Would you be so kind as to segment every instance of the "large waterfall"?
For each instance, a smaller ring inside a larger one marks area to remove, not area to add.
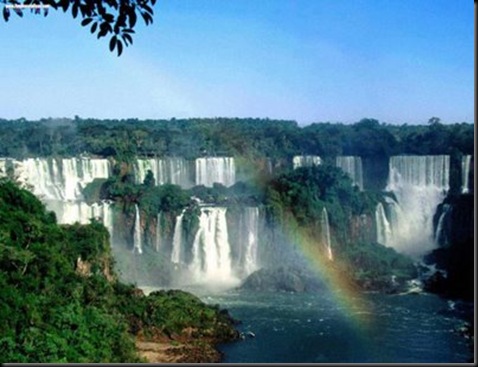
[[[186,190],[196,185],[203,185],[208,187],[212,187],[214,183],[219,183],[227,187],[232,186],[236,181],[236,171],[234,158],[230,157],[210,157],[198,158],[193,161],[188,161],[183,158],[174,157],[164,158],[138,159],[135,166],[135,175],[137,183],[142,183],[146,176],[147,171],[151,170],[155,179],[156,185],[161,185],[167,183],[179,185]]]
[[[442,202],[449,187],[449,156],[440,155],[438,156],[396,156],[390,158],[388,183],[386,190],[394,193],[397,199],[396,203],[392,201],[388,206],[392,233],[392,237],[387,245],[393,247],[397,250],[411,255],[420,256],[435,247],[433,236],[433,216],[438,205]]]
[[[245,207],[233,210],[229,213],[227,207],[201,206],[196,232],[188,234],[185,229],[184,212],[176,218],[171,248],[171,254],[170,261],[174,268],[174,281],[177,286],[189,286],[200,285],[228,287],[237,285],[240,281],[259,268],[258,252],[259,220],[259,209],[255,207]]]
[[[469,179],[470,171],[471,159],[471,155],[464,155],[462,158],[461,164],[462,180],[462,193],[468,193],[469,191]]]
[[[245,207],[242,210],[237,224],[234,224],[237,229],[237,238],[231,239],[231,245],[233,242],[235,249],[235,261],[233,267],[237,270],[237,274],[244,278],[259,268],[258,259],[259,225],[259,209],[256,207]]]
[[[331,261],[333,260],[333,256],[331,244],[330,228],[329,225],[328,214],[326,208],[324,207],[322,211],[321,218],[321,239],[322,245],[324,248],[328,259]]]
[[[146,176],[147,171],[151,170],[155,179],[155,185],[162,185],[168,183],[178,185],[186,189],[194,186],[194,178],[191,174],[190,162],[186,161],[184,158],[172,157],[166,158],[138,159],[135,166],[136,172],[136,179],[137,183],[142,183]]]
[[[62,159],[29,158],[20,162],[19,172],[20,176],[20,181],[32,186],[34,193],[42,199],[47,200],[59,200],[63,201],[82,200],[81,190],[96,178],[108,178],[110,173],[110,165],[108,160],[104,159],[74,158]]]
[[[92,217],[100,219],[112,235],[113,229],[111,204],[106,202],[89,205],[83,202],[82,189],[96,178],[108,178],[110,174],[110,162],[105,159],[95,159],[83,158],[65,158],[61,159],[45,158],[30,158],[23,160],[2,160],[9,163],[4,163],[5,169],[8,165],[14,169],[14,175],[18,177],[18,181],[32,190],[46,205],[48,209],[55,211],[59,224],[71,224],[77,222],[84,224],[88,223]]]
[[[320,157],[319,156],[307,155],[302,155],[300,156],[294,156],[292,161],[293,165],[293,169],[299,168],[300,167],[304,167],[320,165],[322,161]]]
[[[227,187],[232,186],[235,182],[235,163],[234,158],[228,157],[210,157],[208,158],[200,158],[196,159],[196,179],[195,181],[196,185],[203,185],[208,187],[212,187],[214,183],[220,183]]]
[[[226,208],[214,207],[201,208],[201,214],[199,220],[199,229],[195,236],[192,251],[192,260],[190,268],[196,283],[226,283],[231,284],[238,283],[238,279],[234,277],[231,265],[231,247],[229,242],[226,215]]]
[[[361,157],[355,156],[337,156],[336,159],[336,166],[342,169],[346,173],[347,173],[352,180],[354,184],[358,186],[360,190],[363,190],[363,173],[362,162]]]

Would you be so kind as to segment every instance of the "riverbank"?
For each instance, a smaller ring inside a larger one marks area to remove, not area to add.
[[[141,358],[143,358],[149,363],[217,363],[222,361],[222,354],[212,345],[206,342],[197,341],[193,341],[185,343],[179,343],[174,341],[164,342],[154,342],[136,341],[136,347]]]
[[[215,346],[239,339],[240,334],[235,327],[239,322],[231,317],[226,309],[219,309],[219,305],[207,305],[197,297],[190,293],[178,290],[146,291],[147,297],[141,289],[135,288],[137,300],[136,306],[145,301],[143,309],[147,314],[141,312],[130,314],[130,329],[135,339],[135,346],[139,356],[149,363],[214,363],[221,362],[223,355]]]

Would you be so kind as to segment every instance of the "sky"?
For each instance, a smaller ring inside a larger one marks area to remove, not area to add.
[[[294,120],[303,125],[315,122],[335,122],[352,123],[367,117],[394,124],[424,124],[432,117],[438,117],[445,123],[474,122],[474,3],[469,0],[158,0],[154,8],[154,23],[149,26],[137,25],[133,45],[125,49],[122,56],[109,52],[107,38],[98,40],[71,15],[53,11],[46,17],[25,12],[23,19],[13,14],[8,23],[0,19],[0,118],[15,119],[23,117],[29,119],[56,117],[161,119],[203,117],[247,117]]]

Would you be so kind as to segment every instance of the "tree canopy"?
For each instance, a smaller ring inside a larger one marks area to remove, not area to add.
[[[135,347],[134,338],[140,336],[147,341],[159,336],[172,338],[191,326],[195,329],[198,337],[220,342],[236,338],[237,334],[227,313],[214,306],[205,305],[196,297],[188,293],[179,291],[162,291],[146,296],[132,286],[119,282],[114,268],[108,232],[104,226],[93,220],[89,225],[57,225],[54,213],[46,211],[44,205],[31,193],[7,179],[0,179],[0,289],[0,362],[38,363],[99,362],[141,362]]]
[[[60,156],[77,156],[84,153],[104,157],[114,157],[122,161],[130,161],[136,157],[156,157],[173,156],[191,159],[206,156],[233,156],[257,161],[265,157],[278,160],[290,158],[294,155],[318,155],[322,157],[333,157],[341,155],[354,155],[364,157],[390,156],[404,154],[450,154],[454,148],[464,154],[474,154],[474,125],[469,123],[414,125],[394,125],[382,123],[372,119],[363,119],[351,125],[336,123],[315,123],[301,127],[294,121],[251,118],[197,118],[164,120],[112,119],[104,120],[89,118],[83,119],[78,117],[74,119],[51,118],[31,121],[25,119],[9,120],[0,119],[0,155],[14,158]]]

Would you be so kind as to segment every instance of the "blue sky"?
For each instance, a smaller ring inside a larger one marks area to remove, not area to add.
[[[12,119],[22,117],[33,119],[52,117],[138,118],[249,117],[292,119],[302,124],[325,121],[351,123],[367,117],[390,123],[425,123],[434,115],[446,122],[474,122],[474,3],[469,0],[157,0],[153,25],[137,27],[133,46],[127,48],[121,57],[109,52],[107,39],[98,40],[79,24],[80,20],[60,12],[52,12],[46,17],[26,13],[22,19],[13,15],[8,23],[0,21],[0,66],[1,70],[0,117]]]

